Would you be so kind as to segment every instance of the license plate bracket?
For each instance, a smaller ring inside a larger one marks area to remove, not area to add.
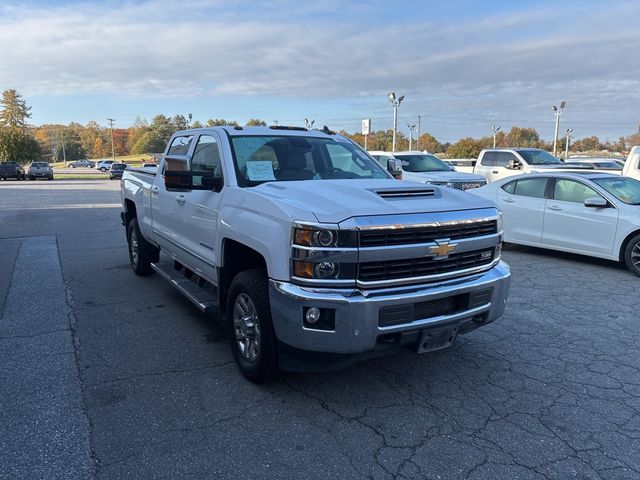
[[[450,347],[456,340],[459,329],[459,325],[453,327],[449,326],[444,328],[422,331],[419,342],[416,349],[417,353],[425,353],[439,350]]]

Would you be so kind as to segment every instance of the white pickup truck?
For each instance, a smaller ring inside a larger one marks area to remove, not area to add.
[[[501,260],[502,220],[494,202],[447,188],[397,181],[353,141],[329,131],[276,126],[272,127],[218,127],[175,132],[157,169],[125,170],[122,180],[123,223],[126,229],[131,267],[140,276],[156,271],[204,312],[214,312],[227,325],[233,354],[242,373],[253,381],[263,381],[282,370],[316,370],[343,367],[358,360],[410,347],[421,353],[451,346],[458,336],[500,318],[507,302],[510,270]]]

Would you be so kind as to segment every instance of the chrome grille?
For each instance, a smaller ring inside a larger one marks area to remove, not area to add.
[[[367,282],[374,282],[401,279],[408,279],[453,272],[491,264],[494,259],[494,248],[450,254],[447,258],[437,260],[432,257],[426,257],[378,262],[360,263],[358,273],[358,281]]]
[[[475,180],[469,179],[471,180],[452,181],[448,183],[448,186],[455,189],[462,190],[466,190],[474,188],[477,188],[481,186],[486,185],[486,180]]]
[[[437,239],[447,238],[451,240],[455,240],[493,234],[497,234],[497,223],[494,219],[485,221],[469,223],[464,222],[447,225],[448,224],[420,227],[412,227],[396,229],[383,229],[361,230],[359,233],[359,243],[360,247],[368,247],[394,245],[402,245],[433,242]]]

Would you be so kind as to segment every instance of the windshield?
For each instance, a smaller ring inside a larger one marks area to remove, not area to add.
[[[525,160],[529,165],[561,165],[562,163],[558,158],[547,152],[542,150],[518,150],[518,152]]]
[[[413,155],[399,155],[395,157],[402,161],[402,169],[408,172],[424,172],[447,171],[452,171],[451,167],[434,155],[426,154],[417,154]]]
[[[353,143],[340,137],[335,139],[293,136],[232,136],[231,140],[235,166],[240,186],[252,186],[271,181],[319,180],[332,179],[377,179],[390,178],[385,170],[375,161]]]
[[[597,184],[621,201],[627,204],[636,205],[640,205],[640,181],[626,177],[607,177],[593,179],[593,182]]]

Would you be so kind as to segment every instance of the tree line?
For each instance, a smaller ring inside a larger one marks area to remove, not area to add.
[[[149,121],[138,117],[130,128],[108,128],[91,121],[84,125],[73,122],[68,125],[56,124],[30,125],[26,122],[31,116],[31,108],[16,90],[4,90],[0,100],[0,159],[27,163],[34,160],[58,161],[110,157],[113,149],[116,156],[159,153],[163,151],[171,135],[178,130],[217,126],[238,126],[238,121],[214,118],[202,122],[198,120],[191,122],[183,115],[167,116],[159,113]],[[493,136],[463,138],[454,143],[439,142],[432,134],[423,133],[418,140],[412,139],[412,148],[423,150],[450,158],[476,158],[481,149],[493,147]],[[631,135],[627,137],[620,137],[617,142],[603,141],[594,136],[577,140],[570,144],[570,152],[595,152],[604,150],[614,153],[624,154],[631,146],[640,144],[640,135]],[[498,132],[496,136],[496,147],[534,147],[552,150],[552,144],[543,141],[535,129],[526,127],[514,127],[508,132]],[[393,130],[373,131],[366,139],[367,150],[392,151]],[[397,132],[397,150],[409,150],[409,138],[401,132]],[[364,146],[365,140],[363,134],[340,131],[341,134]],[[267,126],[266,121],[255,118],[246,122],[245,126]],[[564,151],[566,139],[560,138],[558,144],[558,151]]]

